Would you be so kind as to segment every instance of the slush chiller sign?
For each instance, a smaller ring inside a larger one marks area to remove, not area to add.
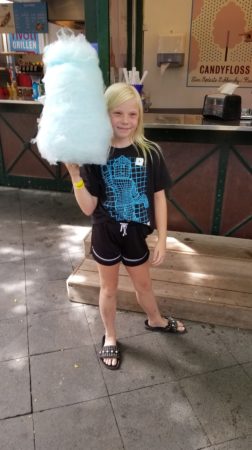
[[[9,36],[10,47],[10,51],[21,52],[26,52],[39,53],[39,46],[38,35],[35,33],[10,33]]]

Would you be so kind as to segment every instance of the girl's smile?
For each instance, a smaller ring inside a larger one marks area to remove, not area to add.
[[[139,109],[135,99],[131,99],[124,102],[115,108],[110,111],[110,117],[114,135],[112,140],[112,144],[118,147],[125,147],[131,144],[134,133],[138,125],[139,119]]]

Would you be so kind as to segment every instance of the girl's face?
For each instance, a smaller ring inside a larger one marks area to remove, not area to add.
[[[115,108],[111,110],[109,114],[111,121],[114,135],[112,140],[112,144],[117,147],[121,147],[122,148],[130,145],[136,129],[138,125],[139,117],[139,109],[137,103],[135,99],[131,99],[124,102]]]

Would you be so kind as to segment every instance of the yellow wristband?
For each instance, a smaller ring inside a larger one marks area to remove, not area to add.
[[[83,189],[85,185],[84,186],[84,182],[82,178],[80,181],[76,182],[73,183],[74,187],[77,189]]]

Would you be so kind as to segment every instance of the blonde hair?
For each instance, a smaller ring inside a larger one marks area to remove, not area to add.
[[[151,157],[151,152],[153,151],[157,152],[161,151],[160,147],[155,143],[147,139],[144,135],[143,114],[143,110],[142,101],[140,96],[137,90],[131,85],[122,82],[118,82],[111,85],[106,89],[105,94],[105,98],[107,106],[108,112],[116,108],[121,104],[129,100],[134,99],[138,107],[139,112],[139,116],[138,125],[133,136],[133,145],[142,151],[145,161],[149,153]]]

